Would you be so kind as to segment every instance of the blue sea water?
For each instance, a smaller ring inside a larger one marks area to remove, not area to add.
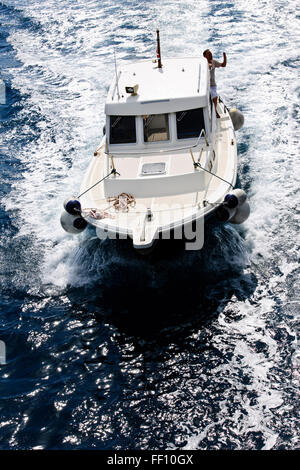
[[[1,199],[0,288],[0,339],[6,345],[6,364],[0,365],[0,449],[299,449],[299,350],[297,346],[299,307],[299,19],[296,0],[251,1],[175,0],[78,1],[0,0],[0,77],[6,88],[6,100],[0,104]],[[242,227],[212,224],[206,229],[204,249],[199,252],[184,251],[182,247],[166,242],[151,258],[140,258],[126,241],[100,241],[90,229],[77,238],[64,233],[58,223],[64,197],[77,191],[93,150],[98,146],[102,132],[104,99],[114,71],[113,45],[119,62],[155,56],[155,29],[160,27],[162,56],[199,55],[208,46],[219,59],[226,50],[229,64],[216,72],[219,92],[227,104],[243,110],[246,124],[238,134],[239,185],[248,192],[252,215]]]

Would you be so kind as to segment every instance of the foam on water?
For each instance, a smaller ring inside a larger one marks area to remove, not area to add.
[[[178,271],[180,279],[185,280],[184,270],[199,274],[200,253],[185,254],[150,265],[113,242],[97,242],[91,230],[74,239],[62,231],[59,220],[63,199],[78,191],[86,166],[101,138],[105,95],[114,71],[112,45],[116,46],[118,61],[155,56],[155,27],[161,30],[162,56],[198,55],[209,46],[219,59],[223,51],[227,52],[229,66],[216,72],[219,92],[228,106],[237,106],[245,114],[245,126],[238,134],[240,161],[239,175],[240,185],[248,192],[252,215],[242,228],[225,227],[214,233],[221,247],[213,248],[205,267],[212,276],[226,266],[233,271],[238,265],[245,270],[237,280],[219,282],[225,297],[218,303],[214,323],[192,331],[186,339],[192,349],[200,346],[200,353],[189,363],[181,363],[180,354],[168,367],[177,375],[180,368],[183,379],[161,395],[157,402],[162,422],[175,423],[174,440],[161,444],[170,448],[271,448],[282,445],[281,431],[289,420],[291,436],[298,422],[289,417],[289,393],[296,394],[297,382],[289,382],[280,372],[286,364],[293,369],[297,366],[295,324],[298,300],[295,296],[297,279],[299,235],[296,207],[299,202],[299,161],[298,157],[299,121],[297,70],[299,63],[295,33],[296,1],[243,1],[227,3],[189,0],[183,4],[174,0],[146,2],[127,1],[122,8],[113,1],[61,2],[6,1],[2,12],[4,25],[9,31],[7,39],[20,66],[5,71],[13,89],[20,93],[22,106],[13,126],[3,133],[3,146],[10,156],[18,156],[21,172],[11,184],[11,190],[2,201],[17,228],[14,238],[16,246],[29,238],[28,257],[36,260],[33,272],[24,265],[12,279],[16,289],[22,286],[30,294],[48,298],[59,294],[67,306],[71,301],[63,296],[68,290],[101,282],[103,286],[115,285],[119,288],[138,273],[146,289],[166,288],[171,271]],[[92,431],[91,424],[96,419],[98,402],[93,396],[81,427],[75,423],[63,443],[75,445]],[[246,299],[232,294],[232,284],[237,292],[244,293],[250,274],[255,276],[256,286]],[[51,335],[50,323],[41,333],[27,340],[38,347]],[[45,300],[38,299],[23,307],[23,313],[45,310]],[[104,421],[94,434],[95,440],[108,436],[112,428]],[[60,390],[55,407],[61,411],[71,391]],[[159,431],[158,423],[151,422],[141,407],[138,412],[145,425]],[[136,446],[151,448],[151,439],[142,435],[137,438]],[[209,346],[217,354],[202,352],[203,335],[210,335]],[[80,422],[86,402],[74,408],[72,418]],[[171,405],[173,398],[178,404],[182,395],[185,401],[184,409],[176,411]],[[218,287],[212,283],[207,298],[213,303]],[[124,435],[128,435],[128,423],[119,408],[119,413],[124,419]],[[281,338],[288,338],[286,354],[281,347]],[[18,424],[10,444],[17,445]],[[291,449],[297,445],[295,438],[290,439]],[[207,410],[216,407],[212,418]],[[107,377],[107,388],[114,387]]]

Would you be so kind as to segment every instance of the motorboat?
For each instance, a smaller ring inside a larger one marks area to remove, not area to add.
[[[159,30],[157,33],[157,58],[115,65],[115,75],[108,92],[105,105],[105,125],[102,139],[90,162],[82,181],[78,196],[66,199],[61,220],[62,228],[71,233],[79,233],[89,224],[95,227],[99,238],[130,238],[135,249],[142,252],[153,247],[156,240],[172,238],[191,238],[194,232],[195,223],[203,238],[204,223],[213,213],[223,222],[242,223],[248,217],[250,210],[244,190],[235,189],[238,163],[235,131],[243,124],[243,116],[237,109],[229,109],[220,98],[216,110],[210,98],[210,73],[207,60],[203,57],[166,58],[162,61],[160,50]]]

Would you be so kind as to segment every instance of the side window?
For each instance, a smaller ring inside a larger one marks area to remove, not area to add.
[[[149,115],[143,116],[143,124],[144,138],[144,142],[150,142],[165,141],[169,140],[169,123],[168,114],[156,114],[154,115]]]
[[[203,112],[202,107],[197,109],[188,110],[177,112],[176,115],[177,137],[179,139],[186,139],[191,138],[198,137],[201,131],[201,130],[205,128]]]
[[[135,116],[110,116],[110,144],[134,143],[136,143],[136,123]]]

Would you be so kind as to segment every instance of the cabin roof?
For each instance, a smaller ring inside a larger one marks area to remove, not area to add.
[[[208,104],[209,88],[209,82],[208,77],[209,73],[206,59],[202,57],[196,57],[192,58],[184,58],[166,59],[162,60],[163,67],[158,70],[157,65],[150,60],[141,61],[133,63],[125,64],[118,68],[118,90],[115,79],[110,87],[105,106],[105,113],[109,115],[138,115],[173,112],[188,109],[203,107]],[[133,96],[125,91],[125,87],[130,87],[138,85],[137,95]]]

